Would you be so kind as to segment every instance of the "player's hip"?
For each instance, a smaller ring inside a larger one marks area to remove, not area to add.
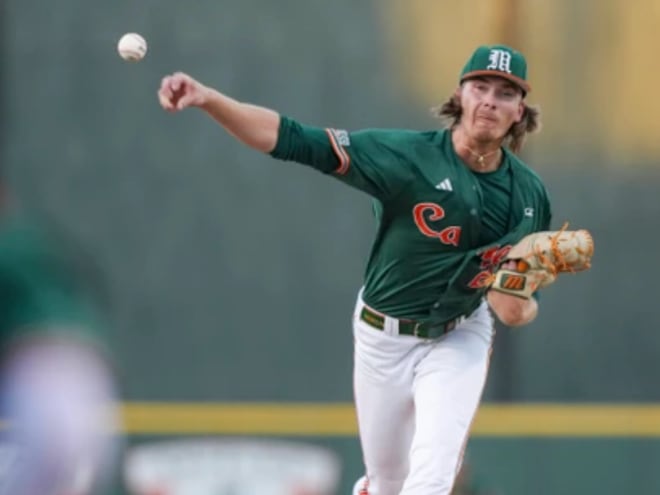
[[[475,331],[482,331],[489,335],[492,333],[493,319],[485,300],[481,300],[477,308],[468,314],[461,315],[448,321],[436,323],[393,317],[368,305],[363,298],[363,289],[361,289],[357,298],[353,315],[353,323],[354,329],[363,328],[369,332],[376,331],[384,336],[393,337],[400,341],[414,342],[441,339],[452,332],[462,329],[469,329]]]

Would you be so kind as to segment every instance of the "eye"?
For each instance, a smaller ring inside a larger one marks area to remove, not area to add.
[[[516,97],[517,93],[515,89],[511,88],[505,88],[507,89],[502,89],[499,93],[500,97],[504,98],[505,99],[510,100]]]

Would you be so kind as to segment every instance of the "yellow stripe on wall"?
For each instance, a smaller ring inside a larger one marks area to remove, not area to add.
[[[622,437],[640,436],[647,437],[660,437],[660,405],[575,405],[545,404],[519,405],[490,405],[482,407],[475,424],[474,433],[481,436],[525,436]]]
[[[127,403],[122,406],[125,433],[129,434],[162,435],[207,434],[240,435],[322,436],[357,436],[357,427],[353,405],[344,403]],[[660,405],[552,404],[487,404],[481,407],[473,427],[473,437],[660,437]]]
[[[357,430],[353,406],[345,404],[316,404],[306,403],[284,404],[270,403],[224,404],[142,403],[129,403],[124,406],[123,410],[125,429],[128,434],[204,434],[296,435],[307,436],[354,436]]]

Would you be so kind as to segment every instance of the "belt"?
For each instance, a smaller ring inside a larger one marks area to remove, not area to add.
[[[441,324],[421,322],[410,320],[398,319],[398,333],[423,338],[438,338],[455,329],[458,324],[466,318],[462,316]],[[360,312],[360,319],[374,328],[380,330],[384,330],[386,316],[375,311],[365,305]]]

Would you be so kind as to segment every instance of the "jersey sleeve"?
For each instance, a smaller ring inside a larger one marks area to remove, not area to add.
[[[281,120],[277,145],[270,154],[275,158],[305,164],[334,177],[350,186],[365,192],[380,200],[387,200],[396,196],[413,177],[409,161],[406,157],[406,140],[411,131],[372,129],[350,132],[335,129],[314,127],[301,124],[292,119],[283,116]]]

